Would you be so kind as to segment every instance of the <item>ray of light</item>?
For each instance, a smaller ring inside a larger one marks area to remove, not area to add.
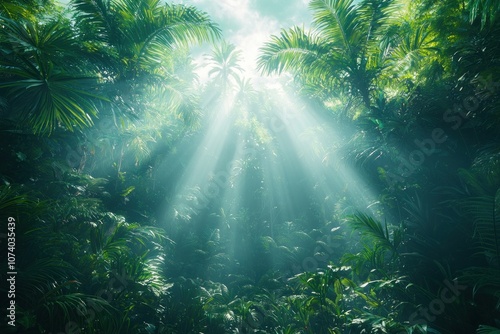
[[[281,145],[288,146],[289,154],[296,154],[301,165],[300,172],[305,184],[313,189],[319,203],[327,201],[329,196],[345,192],[352,198],[356,200],[356,210],[373,210],[372,204],[376,201],[376,197],[371,190],[369,185],[359,176],[354,173],[350,167],[343,162],[342,157],[335,153],[335,147],[341,142],[338,133],[345,130],[334,128],[331,122],[327,123],[318,116],[316,112],[296,98],[282,90],[275,97],[281,107],[275,110],[276,119],[272,124],[276,140],[282,143]]]
[[[265,264],[273,261],[272,254],[260,256],[261,263],[252,263],[251,254],[259,250],[259,240],[264,237],[281,238],[286,229],[306,231],[328,225],[331,220],[359,211],[375,214],[375,197],[369,185],[347,165],[336,151],[349,130],[339,128],[316,109],[284,89],[280,83],[262,79],[267,91],[266,100],[250,106],[236,102],[234,96],[227,96],[214,106],[204,105],[211,113],[206,119],[205,129],[201,132],[199,141],[182,173],[178,178],[174,196],[168,201],[166,223],[210,242],[216,236],[218,240],[227,240],[224,250],[238,263],[244,264],[249,277],[257,277],[265,272]],[[218,260],[214,258],[207,261],[214,264]],[[259,134],[267,140],[258,140]]]
[[[219,195],[223,188],[213,181],[220,164],[226,160],[224,149],[227,148],[228,136],[230,132],[231,121],[228,116],[233,106],[233,97],[228,97],[218,104],[213,113],[207,119],[208,122],[206,130],[182,174],[177,181],[176,192],[176,199],[171,202],[167,212],[174,211],[174,216],[180,216],[189,220],[193,215],[197,215],[200,211],[204,210],[211,200]]]

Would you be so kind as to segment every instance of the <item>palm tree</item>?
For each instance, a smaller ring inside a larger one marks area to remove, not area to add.
[[[49,0],[5,0],[0,3],[0,16],[1,16],[16,20],[19,19],[27,19],[33,21],[43,12],[47,12],[53,9],[53,3]]]
[[[375,103],[374,92],[378,89],[379,79],[388,64],[398,64],[408,58],[413,60],[429,49],[432,41],[424,29],[406,29],[403,36],[394,33],[395,28],[391,19],[402,13],[403,9],[393,4],[392,0],[365,0],[358,3],[352,0],[314,0],[309,3],[314,17],[313,25],[315,29],[308,31],[298,26],[281,32],[280,36],[273,36],[270,42],[265,44],[258,62],[258,69],[268,74],[291,71],[306,85],[329,96],[341,93],[359,98],[366,108],[372,109]]]
[[[188,125],[197,125],[199,110],[197,103],[198,99],[193,88],[197,78],[193,73],[194,68],[188,52],[188,45],[205,41],[212,41],[220,37],[220,31],[216,24],[212,23],[206,14],[193,7],[181,5],[169,5],[156,0],[144,0],[140,1],[124,0],[104,1],[76,0],[71,2],[75,12],[74,16],[77,29],[86,47],[85,54],[99,73],[103,87],[100,92],[111,102],[109,108],[103,108],[108,114],[101,114],[101,120],[108,120],[114,131],[107,131],[107,134],[97,133],[99,137],[110,136],[112,150],[118,149],[114,153],[118,172],[120,172],[123,159],[131,149],[136,156],[135,165],[145,158],[150,158],[153,144],[158,141],[164,128],[172,123],[172,118],[180,118]]]
[[[104,81],[113,83],[110,94],[119,97],[130,103],[142,93],[145,84],[162,86],[168,84],[164,81],[170,78],[171,71],[174,61],[172,56],[175,50],[184,48],[193,43],[199,43],[205,41],[212,41],[220,37],[220,31],[216,24],[212,23],[206,14],[193,7],[181,5],[161,4],[160,0],[114,0],[110,1],[100,0],[73,0],[72,4],[75,11],[75,18],[79,32],[83,35],[83,39],[86,44],[89,56],[95,59]],[[135,103],[132,107],[138,107],[141,103]]]
[[[174,50],[185,48],[192,43],[213,40],[220,36],[220,29],[209,20],[208,16],[195,8],[182,5],[161,5],[159,0],[145,0],[141,1],[123,0],[106,1],[76,0],[71,3],[74,10],[75,25],[58,13],[40,20],[36,24],[26,20],[15,21],[6,17],[0,17],[0,23],[3,27],[0,33],[0,85],[4,108],[10,111],[14,119],[26,121],[35,134],[51,134],[58,126],[70,130],[91,126],[100,109],[127,111],[137,114],[144,102],[141,98],[146,86],[156,85],[164,89],[171,82],[172,54]],[[98,108],[103,101],[112,102],[111,108]]]
[[[229,87],[241,81],[241,73],[243,70],[239,63],[241,60],[241,51],[236,49],[236,46],[223,40],[221,44],[214,47],[211,54],[207,56],[208,64],[212,67],[208,74],[216,85],[221,88],[222,93],[226,92]]]

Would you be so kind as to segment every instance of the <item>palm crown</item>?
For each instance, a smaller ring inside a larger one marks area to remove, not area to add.
[[[409,53],[416,52],[431,43],[424,34],[426,44],[417,38],[420,43],[411,43],[404,48],[399,45],[405,39],[400,36],[396,39],[391,28],[391,17],[400,9],[389,0],[362,1],[358,3],[351,0],[312,0],[309,5],[314,14],[313,30],[308,31],[300,27],[294,27],[288,30],[283,30],[279,36],[274,36],[261,50],[258,66],[261,71],[269,74],[291,71],[303,81],[329,94],[345,93],[360,98],[365,107],[369,109],[372,107],[372,93],[376,81],[395,56],[399,59],[406,57]],[[408,38],[417,33],[411,29],[408,33]]]

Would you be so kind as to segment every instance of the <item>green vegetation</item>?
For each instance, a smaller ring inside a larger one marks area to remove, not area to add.
[[[312,28],[291,27],[270,38],[261,48],[256,67],[265,75],[280,75],[283,88],[272,90],[245,77],[240,50],[223,39],[222,31],[206,14],[195,7],[152,0],[72,0],[65,8],[50,0],[4,0],[0,5],[0,203],[2,227],[0,231],[2,298],[9,293],[7,251],[16,253],[15,326],[8,325],[8,300],[2,304],[1,333],[275,333],[331,334],[336,333],[500,333],[500,67],[498,1],[313,0],[308,4],[313,17]],[[205,57],[209,79],[200,81],[190,47],[211,42],[213,52]],[[16,249],[7,246],[8,217],[15,219]]]

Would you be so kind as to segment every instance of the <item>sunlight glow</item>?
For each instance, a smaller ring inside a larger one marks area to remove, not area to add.
[[[331,219],[330,213],[338,198],[347,197],[353,200],[344,210],[345,214],[354,213],[358,210],[376,213],[375,196],[371,191],[369,186],[344,163],[335,151],[339,139],[337,134],[345,130],[332,128],[317,113],[303,102],[287,93],[279,81],[267,82],[269,110],[253,110],[248,113],[236,110],[234,96],[228,96],[211,109],[215,112],[208,119],[207,131],[178,183],[176,199],[170,203],[169,213],[175,212],[175,217],[189,220],[200,214],[217,203],[227,203],[221,208],[227,215],[234,216],[241,215],[246,203],[239,202],[248,194],[261,189],[268,194],[260,207],[268,212],[269,221],[265,222],[269,233],[272,237],[275,224],[282,224],[286,221],[311,218],[298,203],[303,203],[313,199],[322,206],[322,216],[313,219],[319,219],[324,223]],[[235,125],[239,122],[250,124],[252,119],[258,122],[271,140],[261,144],[249,144],[253,140],[249,137],[249,132],[235,129]],[[254,172],[262,173],[262,185],[252,184],[251,174],[254,168],[258,168]],[[228,232],[236,239],[234,229]]]
[[[359,209],[367,208],[375,201],[376,195],[370,192],[370,188],[367,184],[351,171],[350,167],[344,164],[341,157],[334,151],[339,140],[337,133],[344,130],[334,128],[320,119],[315,111],[296,98],[281,90],[275,97],[282,107],[276,110],[284,131],[276,131],[276,137],[286,145],[293,147],[292,153],[297,155],[298,160],[302,165],[303,176],[315,192],[318,202],[323,202],[331,194],[346,192],[350,198],[359,200],[355,207]]]
[[[277,19],[262,15],[250,7],[250,2],[227,0],[216,2],[197,0],[194,4],[205,6],[208,13],[217,21],[224,22],[227,41],[235,45],[241,52],[240,66],[244,69],[243,78],[250,78],[252,85],[265,100],[251,106],[239,101],[235,94],[236,88],[218,97],[214,95],[202,103],[205,110],[206,127],[196,149],[177,184],[175,197],[169,199],[166,211],[170,224],[185,222],[177,227],[193,233],[192,228],[201,229],[210,240],[215,237],[230,240],[230,252],[238,262],[248,255],[250,242],[248,235],[266,235],[273,238],[287,226],[289,230],[295,226],[329,226],[330,222],[340,218],[333,213],[343,216],[361,211],[377,216],[377,205],[376,197],[368,183],[355,173],[338,152],[342,136],[349,133],[349,129],[336,127],[318,108],[310,106],[290,91],[289,85],[294,79],[288,75],[261,77],[255,67],[260,48],[271,35],[279,33],[281,26]],[[210,66],[207,62],[208,49],[202,48],[195,52],[195,60],[201,83],[210,85]],[[327,100],[324,106],[330,111],[342,106],[338,100]],[[246,230],[251,226],[258,227],[259,231]]]

